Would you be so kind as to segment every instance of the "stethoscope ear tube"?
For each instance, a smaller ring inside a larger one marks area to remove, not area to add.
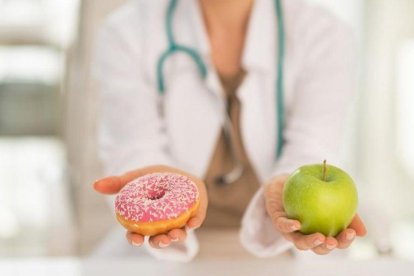
[[[277,70],[276,91],[277,121],[277,132],[276,155],[276,160],[278,160],[281,156],[284,143],[284,138],[283,134],[285,109],[284,102],[284,79],[285,45],[285,39],[284,18],[283,11],[280,0],[275,0],[275,6],[277,18],[278,34],[278,41]]]

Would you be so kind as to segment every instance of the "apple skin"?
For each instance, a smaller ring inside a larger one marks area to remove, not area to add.
[[[283,196],[283,202],[288,218],[300,220],[301,224],[300,232],[304,234],[310,234],[318,232],[328,236],[336,236],[350,224],[356,212],[358,201],[358,196],[355,184],[351,177],[344,171],[332,165],[327,165],[326,170],[326,181],[323,180],[323,164],[315,164],[302,166],[291,174],[284,185]]]

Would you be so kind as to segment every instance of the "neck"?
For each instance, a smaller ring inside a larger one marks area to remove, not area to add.
[[[200,1],[208,32],[214,32],[222,30],[226,31],[234,31],[245,30],[248,23],[249,18],[253,5],[254,0],[198,0]]]

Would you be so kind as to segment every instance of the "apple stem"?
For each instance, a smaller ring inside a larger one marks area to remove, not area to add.
[[[327,169],[327,162],[325,159],[323,162],[323,181],[326,181]]]

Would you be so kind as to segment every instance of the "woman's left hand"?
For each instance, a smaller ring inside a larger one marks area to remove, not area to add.
[[[341,249],[349,248],[356,236],[364,236],[366,233],[366,229],[361,219],[357,213],[348,228],[344,230],[335,237],[327,237],[320,233],[316,233],[308,235],[301,234],[298,230],[302,227],[298,220],[294,220],[288,219],[283,207],[283,187],[289,175],[287,174],[283,174],[272,179],[270,183],[266,185],[264,194],[265,198],[267,212],[271,219],[275,229],[283,235],[285,239],[293,243],[298,250],[311,250],[317,254],[322,255],[327,254],[336,248]]]

